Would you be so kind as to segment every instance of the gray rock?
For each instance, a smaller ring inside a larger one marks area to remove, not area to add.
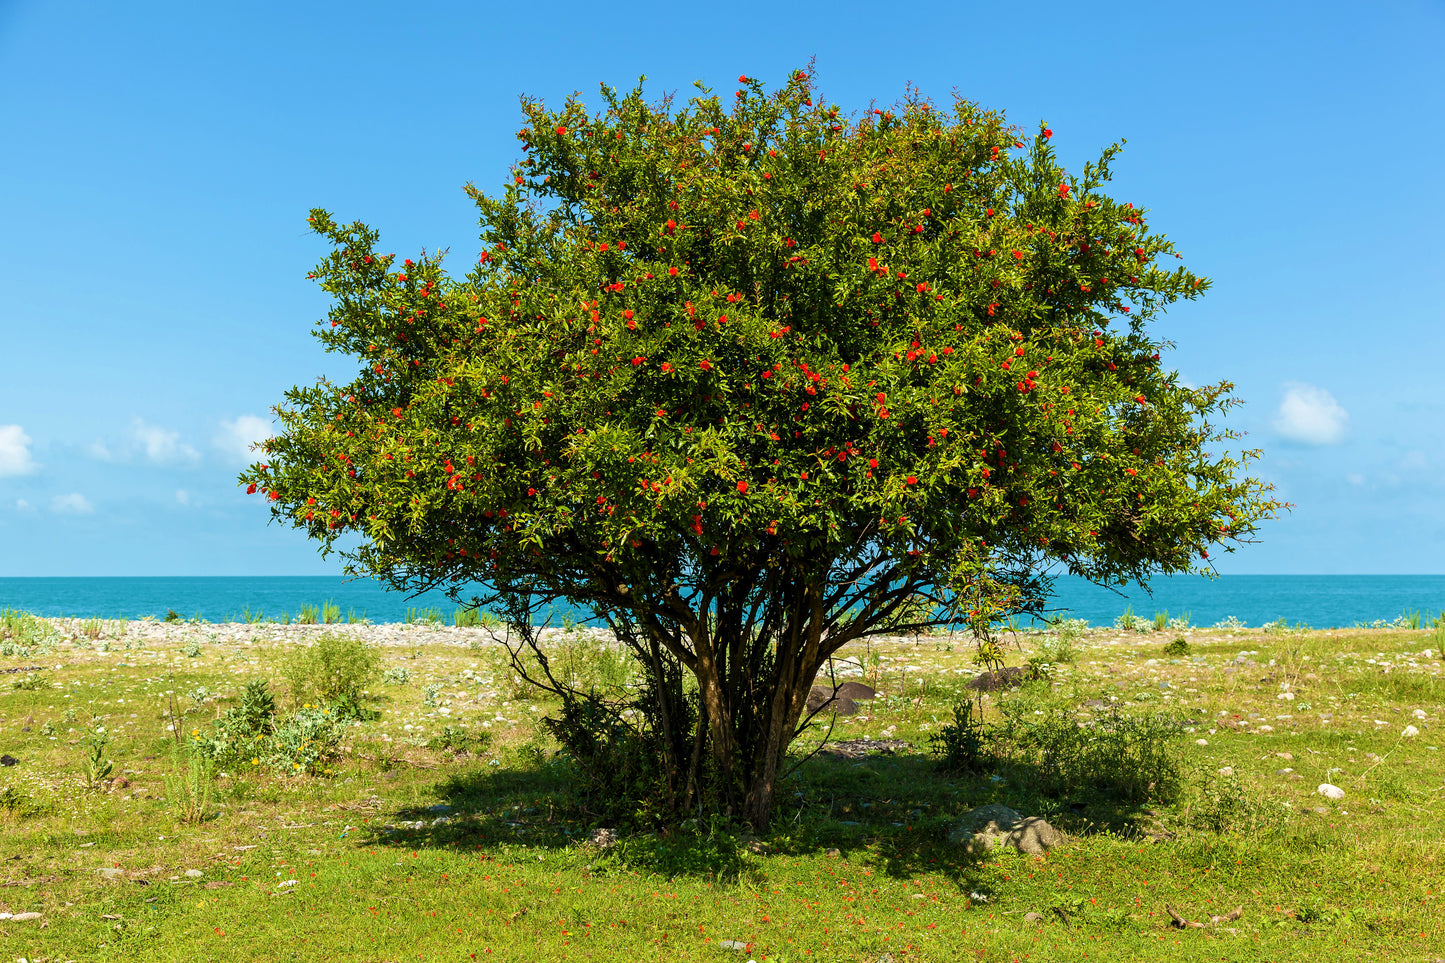
[[[1045,918],[1043,915],[1036,912],[1029,912],[1024,917],[1024,922],[1035,923],[1040,923],[1044,922]]]
[[[1341,800],[1345,798],[1346,794],[1344,790],[1331,784],[1325,783],[1319,785],[1317,789],[1318,794],[1327,798],[1335,800]]]
[[[728,950],[745,951],[748,944],[737,940],[725,939],[719,941],[719,946],[723,949]]]
[[[1028,854],[1042,854],[1064,843],[1066,838],[1041,817],[1024,817],[1003,804],[991,804],[976,809],[965,815],[949,836],[951,844],[962,846],[969,853],[981,853],[1007,848]]]
[[[94,872],[106,879],[114,879],[124,877],[124,870],[117,867],[101,867]]]
[[[191,878],[200,878],[204,876],[203,872],[195,869],[189,869],[184,872],[184,876]]]
[[[10,919],[13,922],[21,922],[33,920],[42,918],[42,914],[38,912],[24,912],[12,915]]]

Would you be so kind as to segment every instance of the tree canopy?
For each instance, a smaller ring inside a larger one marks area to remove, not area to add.
[[[870,634],[936,622],[968,622],[984,637],[995,618],[1044,606],[1051,569],[1110,584],[1208,568],[1208,553],[1247,540],[1281,505],[1220,446],[1235,438],[1210,422],[1233,404],[1229,384],[1189,388],[1162,361],[1167,344],[1149,330],[1167,306],[1207,291],[1140,207],[1103,194],[1118,144],[1074,176],[1059,167],[1047,126],[1027,135],[963,98],[941,107],[913,91],[895,107],[848,114],[816,97],[813,78],[798,70],[776,91],[744,76],[728,101],[703,88],[684,107],[602,87],[603,111],[590,114],[576,96],[557,109],[524,99],[523,156],[498,194],[467,187],[480,212],[482,253],[465,277],[446,274],[439,253],[396,262],[369,227],[314,210],[309,223],[334,246],[312,274],[335,303],[316,333],[328,349],[361,359],[354,381],[292,389],[279,409],[283,429],[241,481],[270,498],[273,515],[331,547],[352,534],[351,568],[409,590],[438,587],[508,605],[521,633],[537,600],[565,599],[597,613],[649,668],[650,708],[633,728],[654,740],[672,807],[705,797],[763,826],[785,749],[804,721],[808,686],[839,647]]]

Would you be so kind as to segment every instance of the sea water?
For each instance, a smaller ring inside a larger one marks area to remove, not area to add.
[[[458,606],[439,591],[411,597],[372,580],[327,576],[258,576],[250,577],[70,577],[0,578],[0,607],[49,616],[120,618],[165,617],[172,611],[182,618],[220,621],[298,619],[304,607],[332,606],[342,621],[396,622],[437,616],[450,625]],[[1111,625],[1126,609],[1151,622],[1159,612],[1196,626],[1209,626],[1231,617],[1251,627],[1276,622],[1322,628],[1389,622],[1413,610],[1427,617],[1445,609],[1445,575],[1327,575],[1231,575],[1211,579],[1180,576],[1155,578],[1147,591],[1136,586],[1113,590],[1065,576],[1057,580],[1051,606],[1056,616],[1082,619],[1095,626]],[[580,620],[584,612],[559,606],[553,617]]]

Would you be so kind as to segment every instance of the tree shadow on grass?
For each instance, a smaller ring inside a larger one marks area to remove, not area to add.
[[[946,877],[963,893],[990,893],[989,854],[968,852],[948,838],[964,814],[977,806],[999,802],[1025,815],[1041,815],[1069,836],[1108,832],[1136,838],[1152,823],[1149,807],[1111,799],[1106,787],[1084,787],[1068,798],[1045,799],[1029,787],[1037,782],[1028,767],[1013,766],[1006,774],[942,774],[931,755],[917,753],[844,757],[820,754],[802,762],[782,785],[772,826],[760,839],[723,819],[703,816],[657,831],[617,831],[614,842],[600,846],[591,839],[597,828],[610,825],[585,811],[572,792],[569,769],[563,760],[538,761],[522,768],[463,763],[434,786],[434,803],[399,809],[374,828],[370,843],[401,848],[448,848],[467,851],[516,846],[586,862],[595,874],[613,871],[736,882],[761,882],[769,856],[809,859],[833,857],[893,879],[911,879],[923,874]]]

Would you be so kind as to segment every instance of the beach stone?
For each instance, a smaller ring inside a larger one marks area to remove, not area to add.
[[[1277,758],[1287,761],[1293,761],[1294,757],[1292,753],[1288,752],[1279,752],[1275,754]]]
[[[1420,730],[1415,725],[1407,725],[1401,734],[1403,738],[1411,738],[1419,735]]]
[[[1346,795],[1344,790],[1331,784],[1326,783],[1318,785],[1317,792],[1318,794],[1327,798],[1335,800],[1340,800],[1344,799]]]
[[[1030,912],[1024,915],[1024,921],[1028,923],[1041,923],[1045,921],[1045,917],[1041,914],[1036,912]]]
[[[191,878],[200,878],[204,876],[203,872],[195,869],[189,869],[184,872],[184,876]]]
[[[745,951],[748,944],[742,941],[728,939],[724,939],[719,941],[720,948],[727,950]]]
[[[1424,710],[1417,708],[1412,711],[1413,717],[1419,720],[1423,720],[1427,718],[1427,715]]]
[[[0,755],[0,766],[16,766],[20,761],[16,758],[7,754]]]
[[[22,912],[11,916],[10,919],[13,922],[21,922],[33,920],[42,918],[42,914],[38,912]]]
[[[1064,843],[1066,838],[1041,817],[1025,817],[1003,804],[990,804],[968,812],[950,834],[950,843],[961,846],[969,853],[978,853],[1009,848],[1028,854],[1041,854]]]
[[[124,875],[124,870],[117,867],[101,867],[94,872],[106,879],[111,879],[122,878]]]

